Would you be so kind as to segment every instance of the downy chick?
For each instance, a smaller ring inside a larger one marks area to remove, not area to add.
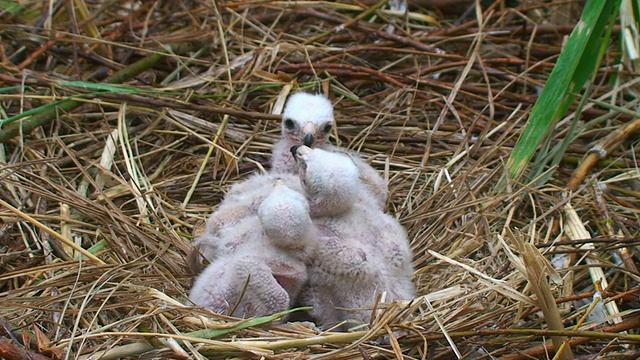
[[[319,325],[335,324],[348,319],[355,319],[362,322],[368,322],[377,292],[388,291],[388,300],[413,298],[414,288],[410,279],[413,273],[411,253],[405,231],[398,222],[375,205],[377,199],[360,180],[358,168],[350,157],[344,154],[332,153],[318,148],[312,149],[304,146],[291,148],[300,165],[299,172],[309,200],[313,221],[318,231],[318,247],[308,266],[309,280],[301,292],[298,304],[314,306],[311,314]]]
[[[250,241],[250,237],[244,236],[234,237],[226,233],[243,233],[244,229],[251,230],[251,226],[237,225],[247,218],[257,216],[260,204],[270,195],[276,179],[281,179],[288,187],[300,192],[304,191],[297,176],[290,174],[280,174],[276,176],[260,173],[251,176],[245,180],[234,184],[230,189],[216,209],[207,220],[205,230],[195,238],[192,244],[193,248],[186,260],[193,274],[199,274],[204,267],[204,261],[211,262],[221,256],[235,252],[238,247]]]
[[[297,168],[295,160],[290,151],[291,147],[303,145],[312,148],[319,148],[335,152],[342,152],[351,157],[359,172],[362,181],[374,195],[380,208],[384,208],[388,191],[386,183],[376,170],[364,161],[356,154],[329,143],[329,137],[333,128],[334,118],[332,105],[328,98],[321,94],[313,94],[302,92],[298,92],[291,95],[285,105],[281,127],[282,137],[273,147],[271,163],[271,170],[275,173],[297,173]]]
[[[309,215],[309,205],[302,194],[289,188],[282,179],[277,179],[268,196],[258,206],[257,215],[250,215],[238,221],[235,225],[225,227],[220,233],[220,243],[234,245],[233,249],[224,249],[224,255],[218,256],[198,277],[193,285],[190,296],[191,301],[219,313],[226,313],[238,317],[248,317],[261,316],[289,309],[307,278],[305,262],[312,252],[316,242],[316,232]]]

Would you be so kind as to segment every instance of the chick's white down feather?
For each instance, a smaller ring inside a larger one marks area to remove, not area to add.
[[[320,149],[314,149],[304,146],[300,146],[295,150],[299,163],[301,178],[311,209],[311,215],[314,217],[337,216],[350,209],[357,198],[364,192],[359,177],[359,172],[352,159],[343,154],[333,153]]]
[[[374,169],[355,155],[327,143],[333,116],[331,104],[324,96],[296,93],[288,101],[283,119],[283,137],[274,147],[271,175],[255,175],[233,186],[223,201],[207,221],[207,230],[195,240],[195,245],[211,263],[195,282],[191,297],[195,302],[221,313],[235,307],[234,316],[256,316],[282,310],[292,305],[297,294],[297,305],[314,305],[312,314],[319,326],[333,324],[350,318],[366,322],[377,293],[387,291],[387,300],[412,298],[415,294],[411,278],[413,271],[407,234],[397,220],[382,211],[387,192],[386,184]],[[312,147],[298,146],[292,154],[291,147],[306,142]],[[239,290],[246,286],[246,291],[241,300]],[[274,185],[275,178],[282,178]]]
[[[291,146],[303,145],[306,139],[311,142],[304,145],[315,147],[322,147],[327,143],[334,122],[333,107],[331,103],[327,98],[320,94],[313,94],[302,92],[297,92],[290,96],[285,106],[283,113],[283,119],[281,125],[281,140],[276,143],[273,148],[271,162],[271,168],[274,173],[295,173],[296,169],[296,163],[294,158],[290,151]]]
[[[238,317],[246,317],[261,316],[285,310],[291,306],[291,296],[272,273],[272,269],[264,258],[241,253],[237,253],[229,257],[219,259],[208,265],[195,281],[191,289],[190,300],[196,304],[208,308],[216,313],[227,314]],[[298,270],[303,272],[304,268]]]
[[[278,179],[273,189],[270,194],[261,204],[258,210],[258,215],[262,226],[266,234],[272,241],[275,246],[292,250],[295,249],[310,249],[314,246],[315,240],[315,231],[309,213],[309,205],[304,195],[286,186],[284,180]]]
[[[274,182],[270,176],[251,177],[248,182],[253,185],[261,185],[260,190],[251,191],[243,185],[247,193],[233,193],[223,201],[225,206],[221,206],[212,216],[216,221],[225,220],[221,223],[212,225],[198,239],[199,243],[211,249],[212,253],[205,254],[211,262],[195,281],[190,294],[191,301],[219,313],[229,312],[233,315],[241,317],[260,316],[289,309],[307,278],[307,274],[304,257],[308,256],[315,241],[315,231],[309,215],[308,204],[304,196],[288,187],[285,180],[279,179]],[[229,222],[228,213],[219,214],[220,210],[227,211],[231,205],[238,206],[243,205],[244,216]],[[295,184],[300,182],[296,179],[289,179]],[[265,198],[265,188],[270,190]]]
[[[293,146],[304,145],[313,148],[319,148],[335,152],[348,153],[352,158],[360,174],[362,181],[370,190],[377,200],[377,204],[380,208],[384,208],[388,192],[386,183],[376,170],[364,161],[356,154],[330,144],[329,137],[333,128],[334,118],[332,105],[328,98],[321,94],[311,94],[303,92],[297,92],[290,96],[285,105],[281,127],[282,137],[273,147],[271,162],[271,170],[275,173],[297,173],[298,169],[294,158],[289,150]]]
[[[245,218],[258,215],[258,208],[271,192],[277,179],[281,179],[288,187],[300,193],[304,191],[298,176],[291,174],[280,174],[276,176],[269,174],[255,174],[244,180],[233,185],[215,211],[208,218],[205,231],[196,237],[192,244],[193,248],[187,259],[189,267],[195,275],[202,271],[204,259],[210,262],[221,256],[232,253],[239,248],[251,248],[253,241],[249,236],[235,236],[229,235],[236,232],[244,234],[246,229],[252,228],[241,223]]]
[[[320,325],[334,324],[349,318],[364,322],[370,318],[370,309],[378,292],[387,291],[389,300],[414,298],[414,287],[411,281],[413,271],[411,254],[406,233],[398,221],[375,206],[375,198],[367,187],[360,181],[359,172],[353,160],[347,155],[301,146],[295,151],[297,159],[301,162],[300,171],[310,203],[314,223],[318,232],[318,247],[308,266],[309,279],[301,291],[299,304],[314,306],[311,314]],[[359,309],[350,311],[344,309]]]

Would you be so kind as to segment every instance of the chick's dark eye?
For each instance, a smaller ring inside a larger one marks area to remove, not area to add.
[[[284,125],[286,129],[291,130],[295,128],[295,124],[293,120],[288,118],[284,120]]]
[[[332,124],[328,124],[324,126],[323,131],[325,134],[329,134],[332,130]]]

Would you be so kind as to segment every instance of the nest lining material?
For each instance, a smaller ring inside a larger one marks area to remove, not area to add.
[[[27,351],[62,358],[67,351],[77,358],[165,357],[368,358],[449,358],[455,356],[514,359],[542,356],[565,340],[576,355],[634,352],[637,303],[638,175],[633,149],[634,136],[618,140],[606,160],[595,164],[594,175],[568,197],[564,192],[568,177],[590,147],[631,118],[620,112],[580,133],[547,183],[511,183],[507,189],[495,192],[507,158],[560,49],[562,36],[571,31],[576,15],[565,23],[550,15],[539,19],[538,31],[523,30],[519,14],[534,10],[524,6],[483,8],[483,26],[467,15],[412,8],[412,16],[404,18],[353,3],[299,2],[224,3],[146,2],[131,10],[128,2],[116,1],[107,5],[78,1],[74,17],[63,7],[54,9],[49,25],[59,35],[49,39],[37,19],[47,19],[43,3],[28,4],[20,13],[3,15],[10,25],[3,27],[3,120],[0,135],[0,245],[0,309],[3,325],[21,340],[4,333],[0,347],[4,351],[21,342]],[[345,333],[317,333],[301,324],[278,324],[275,317],[239,320],[183,305],[192,277],[184,263],[193,234],[220,201],[229,185],[266,166],[271,146],[279,136],[279,108],[289,92],[299,89],[325,91],[335,103],[337,129],[332,141],[361,153],[389,180],[390,198],[386,207],[405,224],[412,242],[418,298],[411,302],[386,304],[381,300],[368,328]],[[590,90],[589,99],[624,91],[603,82]],[[607,112],[599,106],[587,106],[580,114],[587,124]],[[552,141],[560,141],[569,125],[561,122]],[[603,295],[605,306],[591,305],[594,293]],[[440,23],[424,23],[426,13]],[[550,329],[560,323],[565,331]],[[341,23],[346,31],[334,32]]]

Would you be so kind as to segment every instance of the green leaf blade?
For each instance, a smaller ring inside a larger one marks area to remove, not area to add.
[[[604,52],[602,48],[608,44],[612,17],[616,16],[620,1],[590,0],[585,6],[581,19],[576,26],[570,36],[556,63],[540,96],[533,107],[527,124],[510,157],[507,162],[507,167],[510,178],[516,181],[520,179],[526,170],[534,154],[542,142],[549,138],[557,122],[566,112],[574,100],[573,94],[579,91],[593,74],[599,64]]]

